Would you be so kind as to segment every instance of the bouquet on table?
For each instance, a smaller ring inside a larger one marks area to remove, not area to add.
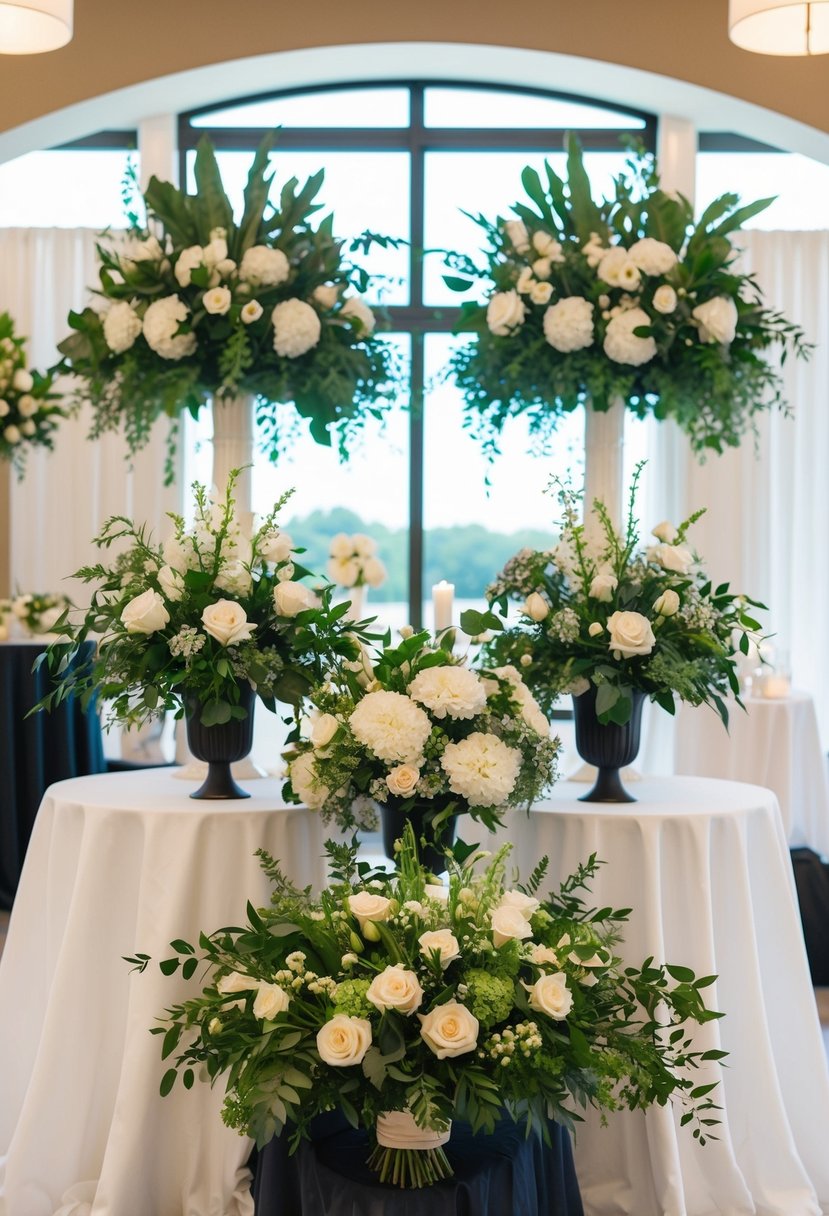
[[[588,909],[579,895],[600,865],[593,857],[547,898],[539,894],[548,863],[545,857],[524,886],[506,881],[507,844],[481,870],[475,865],[484,855],[457,843],[446,887],[432,887],[417,862],[413,832],[406,830],[394,875],[356,862],[356,848],[328,843],[334,881],[318,900],[291,885],[264,851],[261,863],[274,884],[270,908],[248,908],[248,925],[200,936],[200,959],[192,943],[174,941],[175,956],[160,963],[163,974],[190,977],[206,962],[209,976],[200,994],[168,1009],[154,1033],[162,1036],[162,1057],[174,1059],[161,1081],[161,1094],[170,1092],[179,1074],[186,1088],[199,1076],[211,1081],[227,1076],[223,1121],[263,1145],[290,1124],[292,1149],[311,1133],[313,1118],[338,1108],[352,1125],[366,1128],[372,1148],[368,1162],[382,1181],[419,1188],[452,1173],[443,1149],[453,1118],[470,1123],[474,1131],[491,1132],[503,1113],[544,1131],[549,1118],[572,1128],[580,1107],[639,1109],[678,1096],[687,1106],[682,1123],[697,1122],[692,1133],[704,1144],[716,1119],[711,1093],[717,1082],[696,1083],[692,1072],[726,1053],[694,1048],[690,1027],[722,1016],[706,1008],[701,990],[714,981],[682,967],[645,962],[642,967],[624,966],[615,951],[628,910]],[[141,953],[128,961],[143,971],[150,959]]]
[[[0,312],[0,458],[12,462],[19,477],[23,475],[27,451],[30,446],[42,446],[52,450],[54,443],[54,431],[59,422],[65,415],[52,388],[54,376],[50,370],[44,373],[28,369],[24,348],[25,340],[15,335],[14,323],[8,312]]]
[[[333,817],[341,827],[373,826],[375,805],[383,813],[387,850],[400,835],[406,819],[417,820],[421,839],[434,844],[450,839],[457,815],[466,812],[493,828],[508,807],[531,804],[555,778],[559,741],[551,740],[548,722],[514,667],[475,671],[452,653],[453,630],[435,647],[427,631],[412,635],[374,655],[364,650],[359,661],[344,664],[310,694],[311,711],[309,735],[289,758],[286,797]]]
[[[331,540],[329,548],[329,558],[327,566],[327,574],[332,583],[347,589],[367,587],[376,588],[380,587],[388,575],[384,564],[377,556],[377,544],[372,538],[360,533],[349,535],[345,533],[337,533]]]
[[[739,699],[738,651],[745,655],[759,623],[748,613],[749,606],[764,607],[748,596],[731,592],[726,582],[715,587],[686,539],[687,530],[704,512],[698,511],[677,527],[665,520],[652,529],[653,543],[641,549],[633,507],[642,465],[635,472],[625,534],[618,535],[603,504],[597,500],[587,525],[580,523],[581,498],[563,487],[559,494],[564,517],[557,546],[548,551],[521,550],[511,559],[487,591],[488,600],[505,614],[510,600],[521,603],[521,621],[495,635],[484,649],[489,661],[515,664],[546,711],[562,692],[579,696],[593,689],[599,722],[625,724],[631,717],[634,693],[642,693],[673,714],[676,698],[694,705],[705,703],[714,706],[727,726],[728,712],[724,697]],[[493,613],[487,623],[498,630],[504,623]]]
[[[71,601],[67,596],[59,593],[26,593],[7,600],[0,600],[0,626],[4,624],[4,618],[11,616],[18,621],[22,629],[30,636],[39,636],[53,634],[60,621],[61,627],[57,632],[65,633],[63,618],[72,606]]]
[[[528,199],[513,206],[514,218],[475,219],[490,243],[483,267],[463,255],[449,255],[455,273],[445,279],[451,289],[462,292],[481,282],[487,294],[483,302],[464,301],[457,331],[474,334],[474,340],[456,352],[449,366],[463,396],[469,422],[494,450],[507,418],[525,413],[532,433],[545,437],[555,430],[558,420],[584,402],[603,412],[619,398],[639,417],[674,418],[698,452],[737,445],[758,412],[774,405],[785,409],[779,374],[762,355],[772,345],[805,357],[811,352],[801,330],[764,304],[754,276],[735,269],[739,251],[732,239],[743,223],[769,205],[769,198],[742,207],[736,194],[726,194],[712,202],[695,223],[692,204],[682,196],[661,189],[652,156],[638,152],[615,180],[613,197],[594,202],[577,139],[569,138],[566,181],[545,164],[546,182],[529,166],[521,174]]]

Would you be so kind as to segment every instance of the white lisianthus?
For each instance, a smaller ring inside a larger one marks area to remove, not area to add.
[[[367,1019],[337,1014],[321,1027],[316,1036],[317,1050],[323,1062],[333,1067],[349,1067],[361,1063],[372,1042],[371,1024]]]
[[[564,1020],[572,1009],[573,1001],[572,994],[567,985],[565,973],[557,972],[556,973],[543,975],[532,985],[522,984],[528,993],[528,1003],[533,1010],[543,1013],[555,1020]]]
[[[318,313],[310,304],[293,297],[276,305],[271,316],[274,333],[273,344],[275,352],[282,357],[298,358],[318,344],[321,334],[321,323]]]
[[[258,979],[237,971],[233,971],[219,979],[216,986],[219,993],[223,995],[258,989],[260,983]]]
[[[321,307],[327,309],[333,309],[337,302],[339,295],[339,286],[332,284],[322,284],[315,288],[312,293],[312,299]]]
[[[329,798],[331,793],[330,789],[319,780],[314,763],[313,753],[309,752],[301,752],[288,764],[288,776],[295,794],[306,807],[312,810],[319,810]]]
[[[356,321],[356,329],[359,336],[368,337],[374,332],[376,321],[373,311],[360,297],[349,297],[344,302],[339,315]]]
[[[486,319],[489,330],[494,336],[508,336],[518,328],[524,322],[527,309],[518,292],[514,290],[494,293],[487,306]]]
[[[532,243],[535,250],[539,255],[557,263],[564,261],[564,256],[562,251],[562,247],[558,240],[548,233],[542,230],[538,230],[533,234]]]
[[[505,905],[496,907],[491,914],[491,924],[494,945],[499,948],[512,940],[522,940],[532,936],[532,927],[528,919],[518,907]]]
[[[393,912],[392,901],[387,897],[367,891],[362,891],[348,896],[347,901],[351,913],[358,921],[362,929],[367,922],[383,922],[389,919]]]
[[[611,571],[599,571],[592,579],[588,593],[589,597],[605,602],[611,602],[615,591],[618,586],[618,580],[615,574]]]
[[[624,311],[611,318],[607,326],[603,347],[609,358],[615,362],[631,366],[639,366],[650,361],[657,353],[656,342],[652,335],[641,337],[634,333],[634,329],[651,326],[650,318],[643,309],[636,307]]]
[[[425,1016],[418,1014],[421,1022],[421,1037],[433,1053],[440,1059],[455,1057],[473,1051],[477,1045],[479,1026],[478,1019],[464,1006],[455,1001],[451,1001],[437,1007]]]
[[[183,597],[185,588],[183,574],[168,564],[159,569],[157,576],[162,592],[168,601],[177,602]]]
[[[348,723],[356,739],[379,759],[391,764],[417,764],[431,732],[431,723],[427,714],[406,695],[381,689],[366,694],[351,713]]]
[[[694,556],[686,546],[663,543],[653,548],[653,559],[665,570],[683,575],[687,574],[693,564]]]
[[[735,339],[738,320],[738,309],[732,297],[719,296],[702,303],[692,309],[692,315],[699,323],[699,334],[701,341],[708,343],[719,343],[727,346]]]
[[[257,545],[257,549],[262,558],[267,562],[278,563],[288,559],[293,549],[293,541],[288,533],[277,529],[269,529],[259,534]]]
[[[653,297],[653,306],[656,311],[663,315],[669,315],[675,311],[677,304],[677,296],[676,292],[672,286],[668,284],[662,284],[655,291]]]
[[[244,304],[240,312],[240,318],[243,324],[248,325],[252,324],[259,320],[263,314],[263,308],[258,300],[250,300]]]
[[[539,286],[534,277],[532,271],[529,267],[523,267],[516,282],[516,291],[520,294],[530,294],[534,286]]]
[[[464,667],[447,665],[422,669],[408,687],[408,693],[412,699],[426,706],[437,719],[469,720],[486,707],[486,690],[477,674]]]
[[[394,766],[386,775],[386,784],[391,794],[398,797],[407,797],[414,793],[420,776],[419,768],[410,764]]]
[[[283,251],[256,244],[244,252],[239,268],[239,278],[256,288],[276,286],[286,281],[290,272],[289,260]]]
[[[540,905],[540,901],[517,889],[511,889],[503,892],[497,907],[511,907],[517,909],[528,920]]]
[[[196,245],[184,248],[179,255],[174,270],[175,278],[181,287],[186,287],[190,285],[193,270],[204,264],[204,251],[201,246]]]
[[[259,985],[258,990],[253,1006],[253,1013],[255,1017],[271,1021],[279,1014],[287,1011],[291,997],[279,985],[262,981]]]
[[[316,751],[326,747],[335,736],[341,725],[340,721],[333,715],[328,712],[317,716],[312,720],[309,735],[309,740]]]
[[[531,301],[536,304],[542,306],[548,304],[552,296],[553,292],[552,285],[548,282],[533,282],[530,287],[529,294]]]
[[[563,353],[571,352],[589,347],[593,342],[594,335],[593,320],[593,305],[586,299],[579,296],[568,296],[546,309],[543,319],[543,328],[546,341],[555,349]]]
[[[528,231],[524,222],[520,220],[508,220],[504,225],[504,232],[510,242],[517,253],[522,254],[528,252],[530,248],[530,243]]]
[[[196,335],[192,332],[178,333],[180,326],[190,318],[190,311],[182,300],[175,294],[153,301],[146,310],[143,321],[143,334],[148,346],[162,358],[174,361],[184,358],[194,353],[197,345]]]
[[[393,1010],[405,1016],[413,1014],[422,1004],[424,993],[416,974],[412,971],[406,969],[402,964],[388,966],[374,977],[366,992],[366,1000],[382,1011]]]
[[[299,582],[290,580],[281,582],[274,588],[273,597],[276,611],[279,616],[291,618],[296,617],[299,613],[319,606],[319,600],[313,591]]]
[[[210,289],[203,294],[203,305],[207,314],[223,316],[229,312],[232,302],[232,294],[229,288],[221,285]]]
[[[204,631],[225,647],[250,639],[256,629],[256,624],[248,621],[244,608],[235,601],[222,599],[206,606],[203,610],[201,620]]]
[[[661,542],[668,544],[673,544],[677,536],[677,529],[670,521],[664,520],[658,524],[651,530],[652,534]]]
[[[630,260],[638,269],[651,276],[667,274],[677,263],[678,259],[674,250],[666,243],[650,237],[638,239],[627,251],[627,255]]]
[[[549,279],[552,273],[552,262],[550,258],[543,257],[535,260],[532,264],[532,271],[534,275],[538,280],[545,281]]]
[[[326,568],[327,575],[331,582],[339,586],[350,588],[356,585],[361,573],[361,568],[355,557],[329,558]]]
[[[537,592],[532,592],[525,601],[523,608],[523,613],[536,623],[543,621],[549,615],[550,609],[550,605],[544,596]]]
[[[656,643],[650,622],[646,617],[636,611],[616,611],[608,619],[607,626],[609,633],[608,647],[617,659],[621,657],[627,658],[651,653]]]
[[[162,596],[153,589],[148,589],[138,596],[133,598],[125,605],[120,618],[128,633],[135,634],[149,635],[164,627],[169,623],[170,617]]]
[[[521,767],[522,759],[520,751],[510,747],[493,733],[475,732],[461,741],[449,743],[445,748],[440,761],[451,790],[465,799],[473,806],[499,806],[507,802],[514,789]]]
[[[128,302],[124,300],[115,302],[103,316],[103,333],[107,345],[112,352],[118,354],[123,353],[132,347],[142,331],[142,322]]]
[[[680,604],[680,598],[678,594],[675,590],[668,588],[655,600],[653,607],[655,612],[664,617],[669,617],[675,615],[679,608]]]

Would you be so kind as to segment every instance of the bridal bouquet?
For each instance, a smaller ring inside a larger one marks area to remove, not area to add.
[[[439,842],[448,820],[466,811],[492,829],[509,806],[530,805],[555,778],[559,742],[551,740],[548,722],[515,668],[475,671],[451,653],[452,638],[435,648],[428,633],[420,632],[373,656],[364,649],[359,660],[342,666],[310,694],[311,712],[309,734],[289,757],[286,799],[317,809],[343,827],[374,825],[374,803],[394,810],[404,819],[417,813],[429,835]]]
[[[160,963],[164,975],[208,973],[201,992],[170,1008],[153,1033],[162,1036],[162,1057],[173,1059],[160,1084],[165,1096],[180,1076],[188,1089],[196,1079],[227,1077],[224,1122],[263,1145],[290,1124],[291,1149],[311,1135],[314,1116],[338,1108],[353,1126],[366,1128],[372,1149],[368,1162],[382,1181],[419,1188],[452,1174],[443,1150],[453,1118],[468,1122],[475,1131],[491,1132],[501,1115],[544,1129],[549,1118],[572,1128],[582,1107],[639,1109],[677,1097],[687,1106],[682,1122],[698,1121],[692,1132],[703,1145],[717,1121],[711,1093],[717,1081],[699,1084],[691,1074],[726,1053],[694,1048],[691,1027],[722,1016],[705,1007],[702,992],[716,977],[697,977],[687,968],[646,961],[641,968],[623,964],[616,951],[627,910],[588,909],[579,895],[600,865],[593,857],[547,898],[539,893],[548,865],[545,857],[524,886],[506,881],[507,844],[480,869],[484,855],[458,843],[447,886],[431,886],[417,864],[411,831],[404,839],[396,874],[356,864],[356,848],[328,844],[334,882],[318,899],[291,886],[269,856],[260,850],[262,864],[274,884],[270,908],[248,908],[248,925],[201,935],[199,950],[184,940],[173,941],[174,956]],[[126,961],[144,971],[150,958],[141,953]]]
[[[293,177],[284,184],[277,204],[269,201],[273,178],[268,169],[273,136],[267,136],[254,157],[244,195],[244,212],[237,220],[226,195],[212,145],[203,136],[195,159],[195,194],[153,177],[144,195],[146,226],[135,220],[125,237],[104,237],[100,243],[100,306],[69,315],[74,333],[59,344],[65,370],[79,377],[78,401],[90,401],[95,415],[92,436],[123,426],[131,452],[144,445],[156,417],[197,411],[210,400],[254,394],[258,402],[258,422],[271,459],[281,447],[276,404],[292,402],[317,442],[329,445],[336,434],[342,452],[350,435],[368,417],[380,417],[391,392],[389,351],[375,335],[375,317],[362,298],[368,276],[346,260],[342,243],[333,237],[331,216],[311,226],[324,174],[313,175],[301,189]],[[352,250],[384,239],[366,235],[352,243]]]
[[[24,348],[26,340],[16,336],[14,323],[8,312],[0,312],[0,458],[12,462],[19,476],[23,475],[27,451],[30,446],[41,446],[51,449],[54,445],[54,430],[65,412],[57,403],[57,394],[52,392],[53,372],[42,373],[28,369]]]
[[[295,706],[321,675],[326,661],[335,654],[351,662],[359,652],[357,636],[346,632],[343,607],[330,608],[330,587],[317,594],[299,580],[309,573],[298,561],[291,537],[277,525],[277,516],[289,494],[280,500],[250,539],[244,534],[235,513],[234,486],[239,471],[232,472],[224,498],[213,502],[202,485],[194,483],[195,521],[189,529],[181,516],[171,515],[173,529],[162,545],[154,542],[144,528],[119,515],[108,520],[94,543],[101,549],[119,548],[111,563],[84,567],[74,576],[95,587],[81,624],[66,628],[70,642],[51,646],[44,657],[59,682],[41,704],[46,708],[75,692],[84,705],[96,697],[108,702],[109,720],[138,725],[165,709],[180,712],[184,697],[200,702],[200,720],[205,727],[248,716],[240,702],[240,681],[250,685],[270,710],[278,700]],[[86,661],[80,651],[87,637],[98,638],[95,656]]]
[[[549,551],[522,550],[511,559],[487,591],[488,600],[505,614],[510,600],[521,603],[520,623],[497,633],[484,649],[490,661],[514,663],[546,711],[561,693],[581,694],[594,687],[599,722],[624,724],[631,718],[634,691],[642,692],[672,714],[676,698],[694,705],[706,703],[716,708],[727,726],[728,713],[724,698],[731,693],[740,705],[737,657],[749,653],[750,638],[761,626],[748,612],[749,606],[764,607],[750,597],[730,592],[728,583],[714,586],[685,537],[702,510],[676,527],[666,520],[652,529],[653,543],[641,549],[633,512],[641,464],[635,472],[625,535],[618,535],[602,503],[597,500],[587,526],[580,523],[580,498],[563,487],[559,495],[564,515],[558,544]],[[497,629],[504,625],[498,616],[490,613],[486,624]]]
[[[594,202],[577,139],[570,137],[565,182],[546,164],[544,181],[528,166],[521,177],[528,199],[513,206],[514,219],[476,217],[489,245],[483,267],[460,255],[450,255],[450,265],[459,273],[445,278],[449,287],[462,292],[479,282],[486,293],[483,302],[464,301],[458,331],[473,333],[475,340],[455,353],[450,366],[464,399],[470,425],[478,429],[493,451],[507,418],[526,413],[532,433],[547,437],[560,419],[583,402],[602,412],[619,398],[639,417],[675,418],[697,452],[737,445],[759,411],[784,404],[779,373],[766,362],[762,353],[772,346],[807,357],[811,350],[800,329],[766,306],[754,277],[735,268],[739,252],[732,239],[743,223],[769,205],[771,198],[740,207],[738,195],[728,193],[710,204],[696,223],[690,201],[660,188],[652,156],[636,155],[615,182],[614,197]]]

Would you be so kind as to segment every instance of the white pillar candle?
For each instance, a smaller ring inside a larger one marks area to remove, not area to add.
[[[454,585],[444,580],[432,587],[433,599],[434,623],[434,630],[436,634],[445,629],[451,628],[453,623],[453,607]]]

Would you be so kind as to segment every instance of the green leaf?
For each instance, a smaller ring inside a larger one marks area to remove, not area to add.
[[[168,976],[173,975],[179,966],[179,958],[170,958],[159,963],[159,967],[163,975]]]
[[[695,973],[692,969],[682,966],[666,964],[665,968],[670,976],[679,982],[684,983],[692,983],[695,978]]]
[[[177,1076],[176,1068],[169,1068],[164,1074],[161,1081],[159,1089],[161,1097],[165,1097],[169,1094],[173,1087]]]

